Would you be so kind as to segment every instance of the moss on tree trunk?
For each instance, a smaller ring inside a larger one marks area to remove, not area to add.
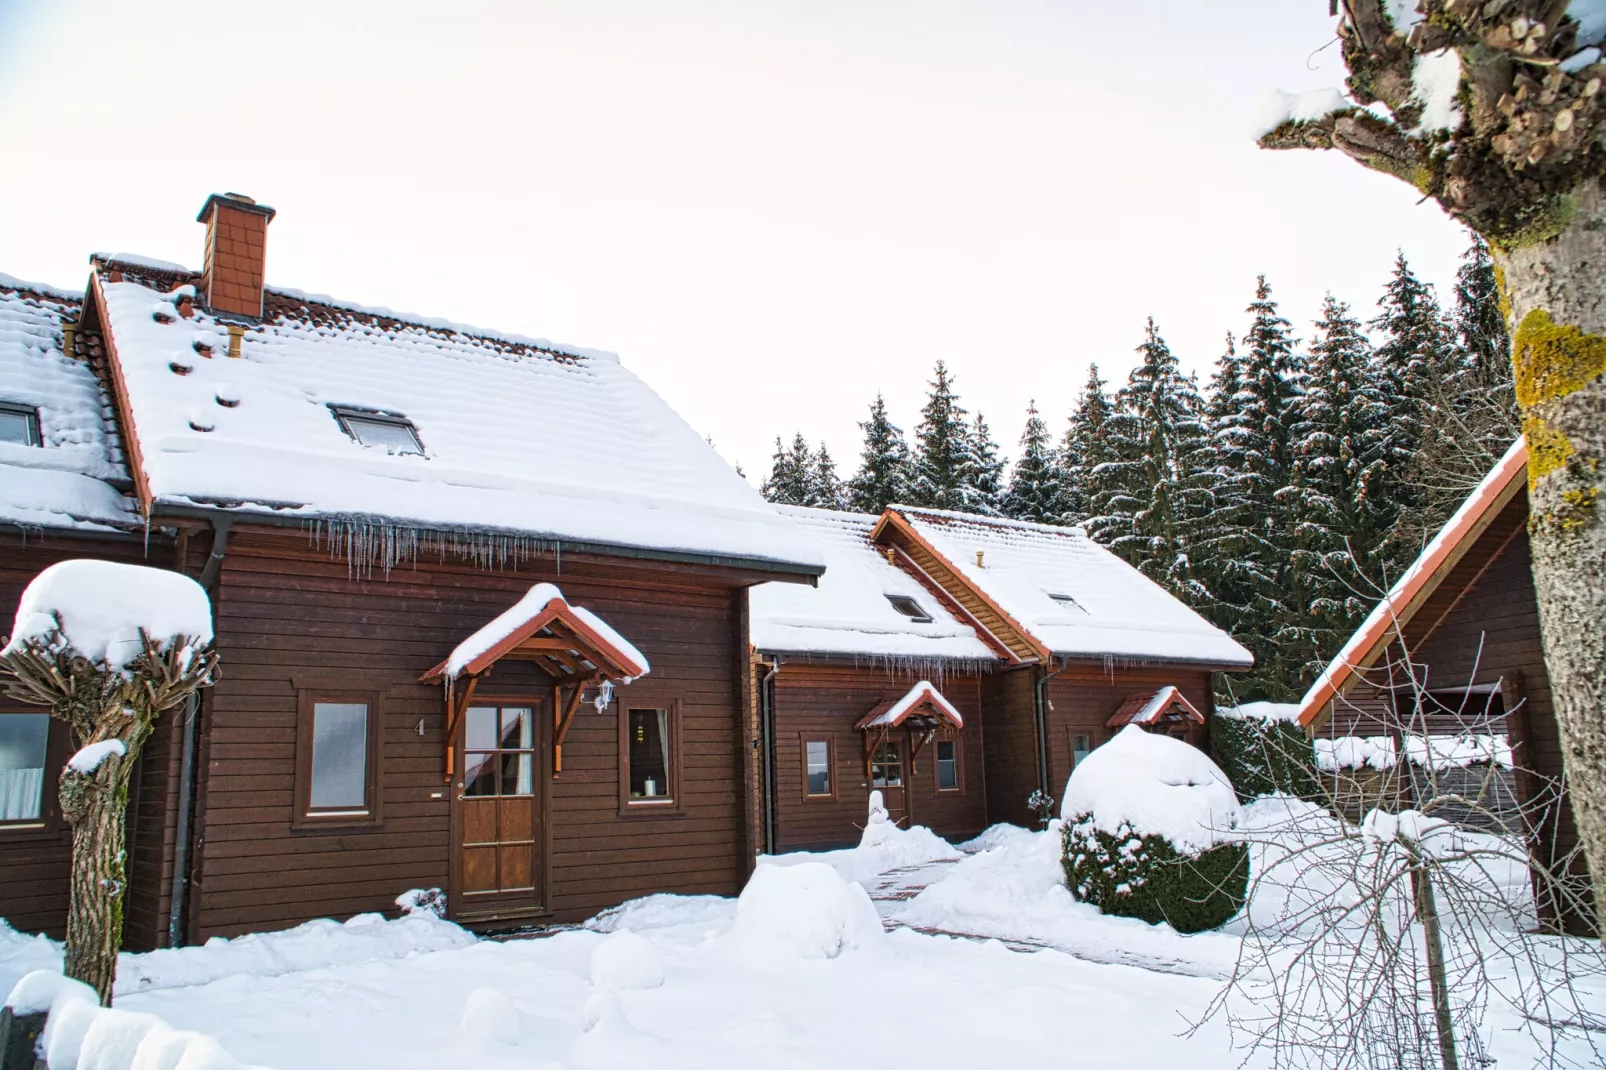
[[[63,813],[72,828],[72,864],[66,952],[64,973],[93,987],[106,1007],[111,1004],[117,954],[121,944],[126,898],[126,815],[130,776],[137,754],[131,749],[127,757],[110,756],[90,775],[67,768],[60,783]]]

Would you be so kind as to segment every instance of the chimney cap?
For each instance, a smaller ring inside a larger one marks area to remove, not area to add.
[[[258,204],[251,198],[242,194],[230,192],[226,193],[214,193],[209,196],[197,217],[197,223],[207,223],[216,204],[220,202],[226,203],[228,207],[253,214],[262,215],[270,222],[276,213],[272,207]]]

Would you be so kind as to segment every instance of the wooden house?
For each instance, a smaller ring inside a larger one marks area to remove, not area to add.
[[[850,844],[863,824],[870,790],[880,790],[892,816],[958,839],[1000,821],[1034,825],[1031,796],[1056,798],[1077,761],[1130,722],[1207,747],[1213,672],[1247,669],[1251,654],[1080,530],[894,505],[879,517],[803,509],[786,510],[821,547],[829,567],[816,588],[760,586],[752,597],[758,754],[753,775],[766,794],[755,839],[777,850]]]
[[[67,429],[55,418],[53,394],[0,378],[0,403],[33,411],[46,449],[0,442],[0,463],[71,470],[63,443],[80,451],[79,477],[102,482],[95,516],[33,502],[2,566],[7,621],[22,583],[58,556],[133,556],[195,575],[211,593],[222,676],[190,717],[168,718],[139,763],[126,937],[130,947],[160,946],[389,908],[409,888],[443,888],[451,918],[497,927],[573,919],[647,891],[735,893],[757,847],[747,841],[747,589],[760,582],[809,582],[824,570],[820,555],[656,395],[609,354],[394,313],[263,285],[271,209],[232,194],[207,199],[202,271],[128,257],[95,257],[82,305],[62,295],[6,296],[37,337],[21,359],[47,363],[84,397],[110,398],[113,419],[85,401],[100,423]],[[0,823],[0,912],[24,927],[61,932],[66,873],[44,847],[65,842],[49,816]]]
[[[1571,811],[1564,793],[1562,752],[1543,655],[1528,539],[1527,453],[1520,437],[1339,652],[1301,701],[1298,720],[1317,736],[1360,737],[1398,736],[1404,731],[1442,738],[1469,733],[1505,736],[1511,747],[1512,789],[1537,858],[1553,868],[1568,867],[1580,885],[1588,884]],[[1562,910],[1561,924],[1580,931],[1588,927],[1589,911]],[[1555,924],[1558,906],[1543,896],[1541,906]]]

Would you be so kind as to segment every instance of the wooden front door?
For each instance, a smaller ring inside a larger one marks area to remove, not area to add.
[[[454,854],[449,904],[452,916],[463,918],[511,916],[540,911],[543,881],[541,850],[543,839],[541,807],[543,780],[543,703],[523,702],[517,704],[472,706],[465,711],[458,751],[462,756],[461,769],[454,785]]]
[[[880,791],[890,820],[895,824],[906,827],[908,823],[908,814],[904,757],[906,749],[904,740],[900,738],[890,738],[878,746],[872,758],[871,773],[871,788]]]

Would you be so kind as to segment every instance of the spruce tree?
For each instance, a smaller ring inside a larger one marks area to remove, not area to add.
[[[1000,455],[999,446],[993,439],[983,415],[979,411],[967,435],[967,456],[963,489],[964,503],[962,507],[965,511],[997,516],[1001,514],[1004,494],[1004,474],[1008,464]]]
[[[812,503],[817,475],[816,457],[801,432],[796,432],[790,448],[783,446],[781,438],[777,437],[771,475],[761,488],[761,492],[768,501],[782,504],[807,505]]]
[[[1102,513],[1088,521],[1089,532],[1140,570],[1192,605],[1206,601],[1207,591],[1193,568],[1200,526],[1209,521],[1213,509],[1201,468],[1207,438],[1203,402],[1192,379],[1184,374],[1151,318],[1147,323],[1145,339],[1137,349],[1140,360],[1117,395],[1106,433],[1111,457],[1103,469],[1108,493],[1102,496]]]
[[[960,405],[944,362],[939,360],[936,365],[927,400],[915,433],[915,452],[909,489],[909,504],[931,508],[963,510],[972,496],[969,480],[972,468],[971,429],[965,419],[967,411]]]
[[[1016,519],[1045,524],[1061,523],[1062,505],[1061,472],[1046,422],[1041,418],[1033,399],[1029,404],[1026,424],[1020,441],[1021,453],[1014,467],[1003,504],[1003,513]]]
[[[1455,291],[1454,327],[1464,363],[1472,373],[1474,381],[1488,388],[1509,384],[1511,380],[1510,337],[1499,306],[1498,286],[1488,246],[1476,233],[1472,233],[1471,241],[1458,270]]]
[[[882,396],[879,392],[870,409],[869,419],[859,424],[864,433],[864,442],[859,469],[849,484],[850,508],[866,513],[880,513],[890,504],[908,500],[909,450],[902,431],[889,418]]]
[[[806,504],[820,508],[842,510],[847,508],[847,490],[836,471],[835,463],[823,441],[813,455]]]
[[[1062,482],[1059,508],[1062,524],[1085,524],[1089,518],[1102,512],[1100,504],[1110,491],[1106,466],[1112,458],[1108,433],[1112,407],[1097,365],[1090,363],[1088,379],[1079,397],[1061,446],[1059,461]]]

